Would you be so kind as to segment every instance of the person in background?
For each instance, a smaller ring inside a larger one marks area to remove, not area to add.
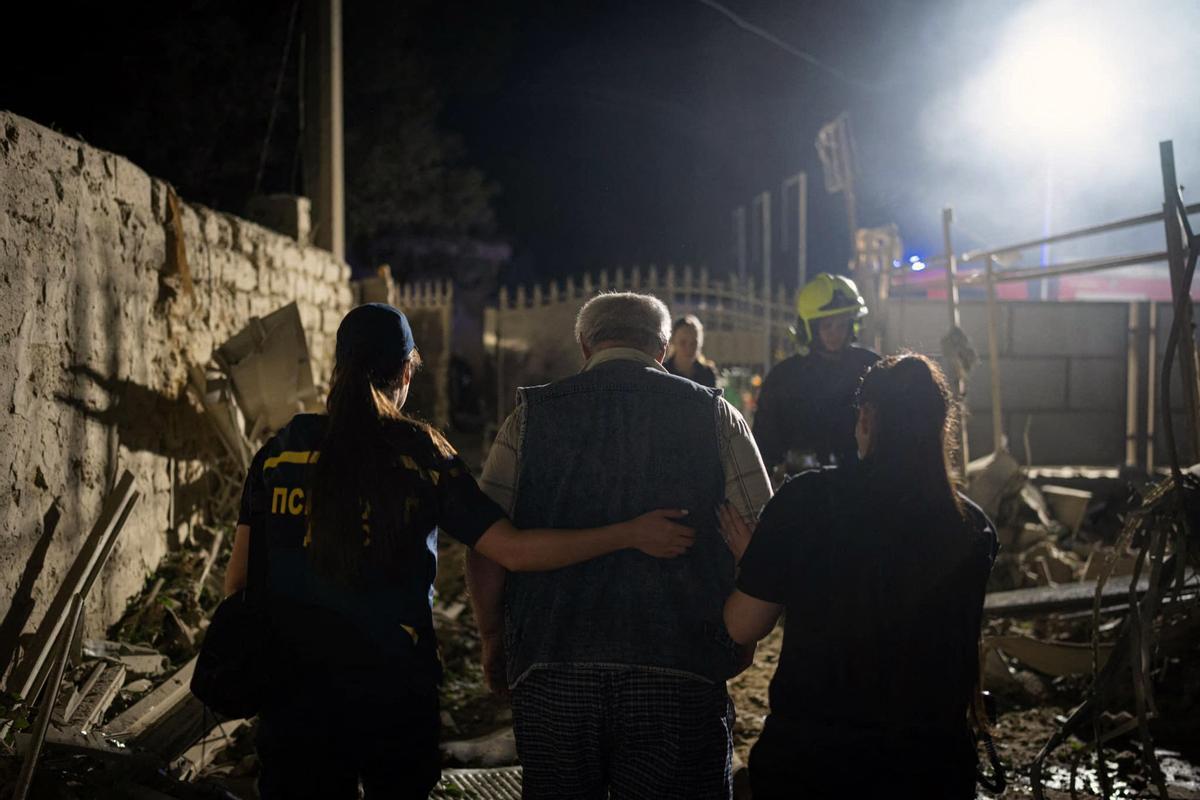
[[[702,354],[704,335],[703,325],[697,317],[689,314],[674,320],[669,346],[670,354],[663,364],[668,372],[688,379],[707,387],[716,388],[716,366]]]
[[[738,651],[724,630],[722,608],[734,585],[734,563],[717,527],[717,508],[725,497],[745,516],[754,516],[770,496],[770,484],[746,422],[715,390],[667,373],[662,364],[671,330],[667,306],[651,295],[612,292],[592,298],[579,312],[574,331],[586,363],[580,372],[549,385],[519,389],[517,407],[501,427],[484,468],[481,485],[522,526],[589,526],[624,517],[632,507],[688,507],[697,542],[685,558],[659,561],[621,552],[566,569],[534,574],[508,574],[478,550],[469,556],[467,574],[489,684],[499,691],[511,691],[515,738],[523,770],[523,798],[654,798],[658,800],[726,800],[730,797],[733,713],[725,682],[747,665],[751,650]]]
[[[262,447],[250,467],[225,584],[227,593],[265,584],[272,633],[274,686],[262,702],[257,744],[261,768],[258,789],[263,799],[358,798],[360,781],[367,798],[425,797],[440,777],[438,686],[442,674],[431,614],[438,528],[510,570],[551,570],[630,547],[647,557],[671,557],[683,553],[694,541],[693,529],[668,521],[684,512],[650,512],[630,522],[586,530],[516,530],[499,507],[484,495],[441,432],[402,413],[419,358],[407,318],[391,305],[369,304],[350,310],[338,328],[328,414],[298,414]]]
[[[804,472],[783,483],[752,531],[733,509],[722,509],[722,526],[740,567],[737,588],[725,605],[724,616],[731,637],[746,645],[767,636],[785,609],[787,618],[779,664],[770,686],[770,714],[748,761],[754,800],[778,798],[913,797],[964,800],[975,797],[976,753],[967,720],[979,677],[978,650],[985,587],[997,549],[996,531],[983,512],[955,490],[949,467],[955,405],[944,377],[935,363],[921,355],[887,357],[866,372],[858,392],[855,437],[862,462]]]
[[[875,352],[855,344],[860,319],[868,313],[866,306],[853,281],[823,272],[806,285],[798,295],[796,335],[802,351],[778,363],[767,375],[758,398],[752,430],[767,469],[788,475],[818,464],[846,464],[855,460],[853,395],[863,372],[880,358]]]

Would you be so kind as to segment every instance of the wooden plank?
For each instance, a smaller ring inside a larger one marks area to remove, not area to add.
[[[61,683],[69,651],[70,644],[80,620],[83,604],[83,597],[79,594],[75,594],[71,597],[67,615],[56,639],[50,672],[50,682],[33,727],[32,738],[12,795],[13,800],[26,800],[32,784],[34,771],[47,733]]]
[[[106,666],[102,663],[96,663],[82,686],[78,687],[73,686],[71,692],[63,698],[64,702],[57,704],[54,720],[56,724],[62,725],[70,721],[83,698],[95,685]]]
[[[127,469],[122,475],[114,491],[106,498],[99,517],[44,615],[26,656],[16,666],[7,684],[8,691],[23,699],[34,697],[45,681],[51,649],[67,618],[67,609],[74,595],[86,596],[112,550],[113,545],[138,497],[133,487],[134,476]]]
[[[86,692],[70,719],[71,723],[84,731],[88,730],[98,722],[114,701],[125,682],[127,671],[123,665],[105,665],[104,670],[88,692]]]
[[[105,726],[105,730],[108,735],[115,738],[135,737],[167,713],[177,704],[190,695],[190,682],[198,659],[193,658],[166,681]]]

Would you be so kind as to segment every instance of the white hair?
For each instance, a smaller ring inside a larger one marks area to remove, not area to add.
[[[601,343],[610,342],[635,348],[656,356],[667,346],[671,332],[671,321],[667,307],[662,301],[652,295],[629,292],[601,293],[587,302],[578,313],[575,328],[575,337],[578,343],[590,349]]]

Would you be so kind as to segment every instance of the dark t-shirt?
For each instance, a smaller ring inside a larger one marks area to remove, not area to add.
[[[252,462],[244,487],[239,523],[251,527],[250,585],[266,585],[275,606],[274,625],[297,676],[307,675],[306,680],[337,680],[357,674],[365,692],[381,669],[392,674],[387,687],[430,692],[439,677],[431,614],[432,585],[436,572],[438,528],[470,547],[504,512],[482,492],[458,456],[442,456],[425,436],[399,422],[381,438],[403,445],[388,452],[381,484],[395,491],[392,507],[402,509],[402,518],[389,521],[370,514],[348,536],[361,537],[366,552],[372,541],[385,536],[400,538],[399,555],[389,564],[366,558],[360,578],[352,586],[317,575],[306,554],[307,491],[329,421],[325,415],[298,415],[260,450]]]
[[[854,394],[862,376],[880,357],[874,352],[856,345],[847,347],[834,358],[814,352],[804,356],[794,355],[777,364],[767,375],[758,399],[754,417],[753,434],[767,468],[784,462],[789,450],[815,453],[819,463],[828,464],[832,453],[840,465],[856,462]]]
[[[691,374],[685,374],[676,367],[673,355],[662,363],[664,368],[672,374],[683,377],[710,388],[716,388],[716,373],[713,368],[698,361],[694,362]]]
[[[962,516],[951,506],[935,511],[894,489],[881,486],[866,464],[805,472],[786,482],[765,508],[741,566],[737,588],[752,597],[786,606],[785,634],[779,665],[770,687],[771,718],[790,728],[830,742],[885,733],[885,740],[924,733],[934,740],[963,735],[977,671],[977,649],[985,585],[997,547],[994,529],[982,511],[964,498]]]

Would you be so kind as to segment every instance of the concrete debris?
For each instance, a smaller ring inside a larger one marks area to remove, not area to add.
[[[1077,536],[1086,516],[1089,504],[1092,500],[1093,496],[1092,492],[1060,486],[1050,485],[1041,486],[1041,492],[1055,519],[1065,526],[1072,536]]]
[[[291,303],[263,317],[253,317],[249,325],[214,351],[214,357],[229,377],[233,393],[250,429],[247,434],[252,441],[261,433],[281,429],[297,411],[317,409],[319,405],[305,333],[297,304]]]

